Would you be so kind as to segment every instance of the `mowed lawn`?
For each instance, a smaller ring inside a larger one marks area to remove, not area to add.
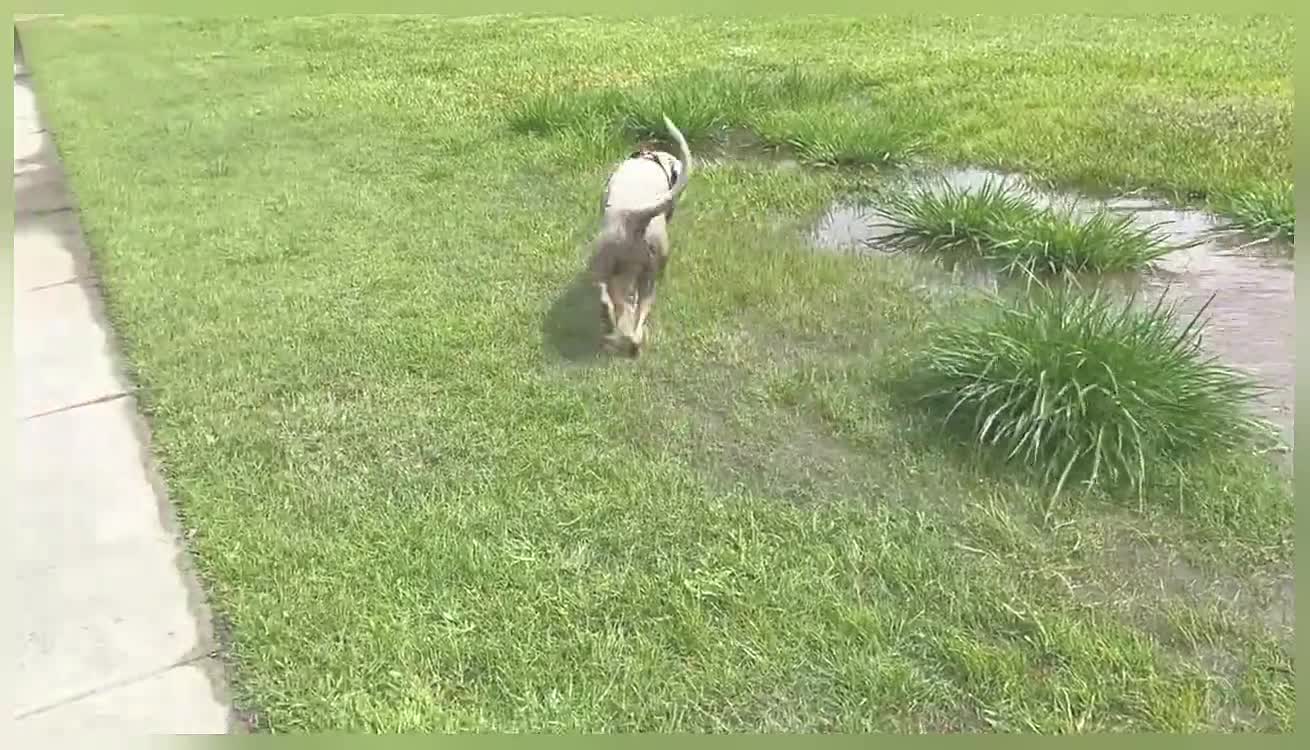
[[[1066,184],[1152,191],[1216,208],[1291,188],[1292,30],[1290,19],[1227,17],[788,20],[335,17],[279,20],[194,20],[66,17],[19,26],[41,107],[63,156],[176,505],[218,614],[238,705],[259,731],[907,731],[1290,730],[1294,727],[1291,482],[1264,457],[1240,449],[1156,474],[1142,494],[1071,490],[1056,496],[1029,475],[976,460],[897,391],[927,330],[967,302],[902,262],[813,253],[802,231],[837,194],[878,188],[884,171],[784,165],[750,155],[697,168],[672,224],[674,255],[654,313],[649,350],[636,362],[586,356],[595,310],[576,286],[607,170],[636,140],[577,110],[581,98],[625,92],[699,116],[700,129],[745,127],[812,154],[880,156],[882,143],[929,162],[1005,167]],[[850,76],[851,90],[820,102],[801,91],[745,103],[721,84],[722,109],[686,86],[795,69]]]

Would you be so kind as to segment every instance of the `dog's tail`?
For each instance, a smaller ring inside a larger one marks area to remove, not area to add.
[[[656,216],[667,212],[673,205],[676,199],[686,186],[692,169],[692,160],[688,145],[683,135],[669,119],[666,115],[663,120],[666,127],[677,143],[682,167],[673,185],[658,199],[647,206],[630,210],[624,214],[624,226],[631,236],[642,236],[648,224]]]

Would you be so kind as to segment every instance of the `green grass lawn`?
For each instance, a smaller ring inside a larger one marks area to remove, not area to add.
[[[1150,190],[1216,208],[1270,231],[1290,226],[1293,25],[1285,18],[726,20],[419,19],[366,17],[293,20],[48,19],[19,28],[42,107],[58,140],[169,482],[225,633],[238,704],[261,730],[424,731],[1292,730],[1292,497],[1288,477],[1244,447],[1157,469],[1141,492],[1067,490],[1057,496],[1031,476],[984,460],[904,401],[899,386],[931,331],[973,303],[907,263],[814,254],[800,233],[836,195],[881,184],[877,165],[903,157],[1008,168],[1060,183]],[[603,177],[664,108],[706,154],[733,131],[801,154],[800,168],[750,157],[698,169],[672,222],[673,256],[653,318],[649,352],[634,362],[588,356],[588,335],[599,314],[575,281],[597,222]],[[824,81],[817,95],[785,82]]]

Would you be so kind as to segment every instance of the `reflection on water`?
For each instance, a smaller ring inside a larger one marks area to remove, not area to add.
[[[1105,200],[1067,193],[1055,193],[1037,188],[1017,176],[977,169],[955,169],[934,176],[957,189],[977,190],[989,181],[1005,180],[1008,185],[1025,189],[1040,206],[1072,209],[1079,214],[1103,208],[1130,216],[1139,227],[1153,227],[1173,245],[1190,245],[1161,257],[1148,272],[1108,279],[1110,287],[1137,291],[1142,302],[1153,303],[1164,290],[1187,318],[1207,303],[1202,344],[1231,365],[1251,374],[1270,390],[1261,398],[1264,414],[1280,427],[1287,445],[1292,445],[1294,416],[1294,279],[1290,245],[1285,241],[1258,241],[1248,235],[1223,231],[1218,219],[1202,211],[1175,208],[1154,200],[1136,197],[1119,197]],[[813,229],[811,239],[817,248],[876,256],[886,254],[881,245],[890,232],[872,203],[844,203],[832,206]],[[953,275],[964,282],[995,286],[999,280],[979,268]]]

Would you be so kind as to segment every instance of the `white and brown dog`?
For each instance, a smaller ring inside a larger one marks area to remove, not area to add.
[[[679,147],[681,160],[668,152],[641,148],[619,164],[610,177],[604,193],[602,227],[595,241],[590,270],[602,303],[603,322],[607,330],[603,342],[607,348],[633,356],[639,355],[645,336],[645,325],[655,298],[655,289],[669,258],[668,223],[671,219],[677,198],[686,186],[692,165],[689,149],[681,133],[666,116],[663,122]]]

